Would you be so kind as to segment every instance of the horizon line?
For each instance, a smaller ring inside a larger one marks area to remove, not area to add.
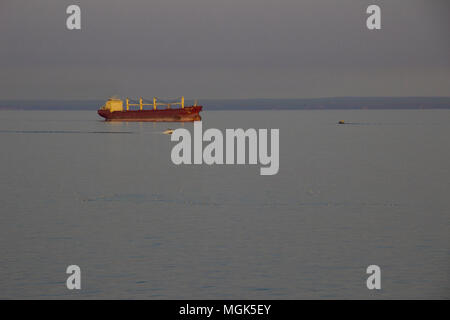
[[[322,97],[307,97],[309,98],[301,97],[288,98],[266,97],[257,97],[235,98],[224,98],[202,97],[195,98],[185,97],[185,99],[192,100],[198,99],[211,100],[309,100],[332,99],[404,99],[406,98],[411,99],[413,98],[418,99],[431,98],[450,99],[450,96],[326,96]],[[0,98],[0,101],[65,101],[86,101],[110,99],[107,97],[105,98]]]

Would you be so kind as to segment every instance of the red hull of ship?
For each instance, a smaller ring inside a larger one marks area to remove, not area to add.
[[[111,111],[99,109],[97,113],[107,121],[138,121],[161,122],[187,122],[198,121],[202,119],[199,113],[202,109],[202,106],[193,106],[177,109],[143,110],[119,111],[109,112]]]

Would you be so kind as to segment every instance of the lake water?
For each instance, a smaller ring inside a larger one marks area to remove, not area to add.
[[[450,110],[386,110],[310,111],[203,111],[203,128],[280,128],[280,170],[276,176],[260,176],[259,165],[177,166],[171,163],[170,153],[174,143],[161,131],[182,126],[192,131],[192,124],[155,123],[105,123],[93,111],[0,111],[0,298],[54,299],[59,298],[199,299],[404,298],[450,298]],[[66,287],[66,267],[72,264],[80,265],[82,275],[82,291],[69,291]],[[380,266],[382,290],[368,290],[366,268],[373,264]],[[338,120],[345,120],[349,124],[337,125]]]

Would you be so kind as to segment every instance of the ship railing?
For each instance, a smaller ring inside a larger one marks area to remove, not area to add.
[[[169,109],[170,109],[172,105],[181,105],[181,108],[184,108],[184,96],[181,97],[181,98],[176,99],[181,101],[170,102],[164,103],[166,102],[160,102],[157,100],[163,100],[156,97],[153,97],[152,102],[150,102],[150,100],[142,98],[143,97],[139,98],[139,101],[134,100],[127,98],[126,99],[126,110],[128,111],[131,105],[132,106],[139,106],[139,109],[142,110],[144,106],[153,106],[153,109],[156,110],[158,106],[166,106],[168,110]],[[173,99],[169,99],[167,100],[171,100]]]

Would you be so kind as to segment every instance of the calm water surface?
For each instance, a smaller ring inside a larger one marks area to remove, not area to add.
[[[369,111],[354,110],[350,111],[203,111],[203,128],[280,128],[280,172],[274,176],[259,176],[259,166],[174,166],[169,158],[173,142],[161,131],[182,126],[191,130],[193,124],[105,123],[94,112],[80,111],[0,111],[0,298],[54,299],[58,298],[209,299],[386,298],[450,298],[450,147],[450,110]],[[80,265],[82,272],[82,291],[67,291],[65,268],[72,264]],[[366,289],[366,266],[378,264],[382,270],[382,290],[376,292]],[[341,118],[350,124],[336,125]]]

